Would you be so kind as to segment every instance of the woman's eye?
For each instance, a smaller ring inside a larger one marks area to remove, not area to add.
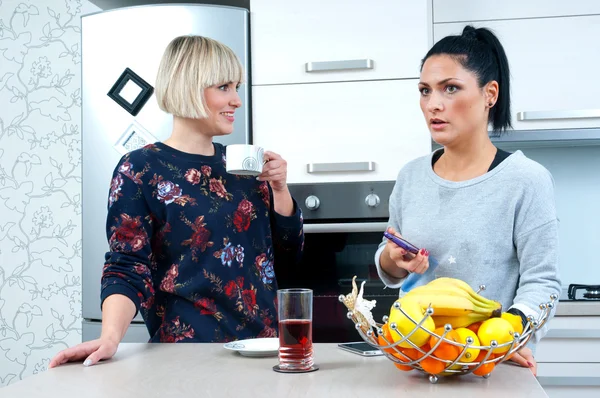
[[[419,90],[422,96],[423,95],[428,95],[429,93],[429,89],[424,87],[420,88]]]
[[[236,92],[239,92],[239,90],[241,86],[242,85],[236,85]]]
[[[219,86],[218,89],[223,91],[227,91],[228,87],[228,85],[221,85],[223,86]]]
[[[446,87],[446,91],[449,93],[453,93],[457,91],[458,89],[458,87],[451,85],[450,85]]]

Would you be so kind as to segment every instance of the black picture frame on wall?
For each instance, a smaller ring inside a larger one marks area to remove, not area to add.
[[[131,114],[131,115],[136,116],[153,93],[154,89],[151,85],[129,68],[125,68],[124,72],[120,76],[107,94],[112,99]],[[130,84],[133,84],[138,87],[133,87],[134,90],[139,88],[139,91],[133,100],[126,98],[122,95],[122,90]]]

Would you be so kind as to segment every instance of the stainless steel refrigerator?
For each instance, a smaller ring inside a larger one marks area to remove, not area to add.
[[[159,63],[164,49],[174,37],[186,34],[196,34],[210,37],[227,45],[236,53],[245,69],[246,81],[239,92],[243,105],[238,111],[232,135],[215,139],[224,144],[251,143],[249,49],[249,11],[243,8],[189,4],[167,4],[123,8],[82,16],[82,137],[83,181],[82,204],[83,228],[82,254],[83,258],[83,341],[99,337],[101,328],[100,287],[104,256],[108,248],[105,230],[108,192],[113,170],[123,154],[151,142],[164,140],[171,133],[172,117],[159,109],[153,93],[153,88]],[[145,342],[150,338],[139,313],[123,341]]]

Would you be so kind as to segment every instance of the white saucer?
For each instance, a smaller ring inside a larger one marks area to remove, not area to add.
[[[254,339],[241,340],[227,343],[222,347],[229,350],[236,351],[243,356],[252,357],[269,357],[278,355],[279,345],[279,338],[258,338]]]

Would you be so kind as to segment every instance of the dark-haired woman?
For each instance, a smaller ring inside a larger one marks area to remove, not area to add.
[[[439,265],[434,272],[425,274],[417,284],[422,285],[438,277],[452,277],[461,279],[473,286],[486,285],[486,296],[500,301],[505,309],[526,319],[528,315],[539,316],[539,303],[547,302],[551,294],[560,294],[557,260],[558,229],[554,198],[553,178],[548,171],[519,151],[509,153],[495,147],[489,138],[488,124],[499,134],[511,126],[510,107],[509,65],[503,47],[490,30],[466,26],[460,36],[448,36],[436,43],[422,60],[419,88],[421,95],[420,105],[433,140],[443,147],[406,165],[399,173],[390,201],[388,231],[405,238],[422,249],[416,256],[409,255],[403,249],[384,239],[375,255],[375,259],[380,277],[388,287],[400,287],[409,272],[423,273],[429,268],[429,255],[438,259]],[[530,348],[523,348],[512,359],[536,373],[536,365]],[[537,343],[547,331],[545,327],[537,332],[533,340]]]

